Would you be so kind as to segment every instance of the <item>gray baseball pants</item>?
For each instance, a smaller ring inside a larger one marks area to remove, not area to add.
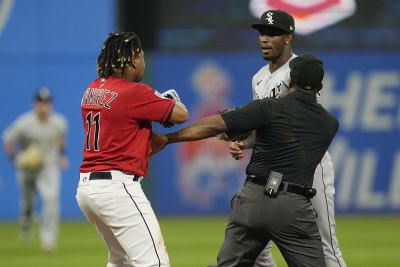
[[[252,267],[257,257],[271,239],[277,245],[289,267],[300,267],[304,266],[311,267],[326,267],[325,263],[321,239],[316,222],[316,214],[309,199],[293,193],[282,192],[275,198],[270,198],[264,194],[264,187],[251,183],[245,183],[240,190],[232,202],[233,207],[225,233],[225,239],[217,257],[218,267]]]
[[[32,226],[33,220],[36,190],[37,190],[43,202],[42,214],[40,221],[40,237],[43,248],[49,250],[54,249],[56,245],[58,235],[59,219],[59,203],[60,181],[60,170],[56,167],[48,167],[40,169],[38,172],[32,172],[18,171],[17,175],[21,193],[21,223],[23,234],[27,234],[30,230]]]

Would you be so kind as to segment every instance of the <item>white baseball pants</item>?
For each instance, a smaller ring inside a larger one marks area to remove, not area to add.
[[[167,252],[158,222],[150,204],[142,190],[140,182],[133,181],[134,176],[123,173],[119,171],[111,171],[112,176],[112,180],[89,180],[90,173],[81,173],[76,198],[81,209],[90,223],[94,225],[106,244],[109,250],[108,262],[107,267],[126,267],[130,266],[141,267],[162,267],[170,266]]]
[[[334,213],[334,195],[335,191],[334,184],[334,167],[330,156],[328,152],[326,152],[321,162],[317,167],[314,176],[313,186],[317,191],[316,196],[311,200],[312,204],[318,215],[317,222],[322,241],[326,265],[328,267],[347,267],[343,259],[336,236],[336,223]],[[272,257],[271,252],[272,242],[269,242],[265,249],[260,254],[256,260],[254,267],[277,267]]]

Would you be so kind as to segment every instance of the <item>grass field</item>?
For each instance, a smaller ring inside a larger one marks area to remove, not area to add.
[[[41,250],[36,230],[33,240],[28,244],[22,244],[19,239],[19,230],[18,225],[11,223],[0,223],[0,267],[105,267],[107,260],[107,250],[94,228],[85,222],[63,222],[60,229],[60,240],[58,250],[52,253],[46,253]],[[337,220],[337,233],[340,240],[341,248],[348,267],[400,267],[400,217],[344,217]],[[159,219],[169,253],[172,267],[204,267],[208,264],[215,264],[218,251],[224,236],[224,230],[227,218],[165,218]],[[274,247],[273,254],[278,266],[286,266],[278,250]]]

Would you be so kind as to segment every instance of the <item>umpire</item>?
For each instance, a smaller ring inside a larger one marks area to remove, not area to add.
[[[317,92],[322,89],[322,80],[324,75],[323,62],[313,54],[304,54],[290,61],[290,92],[283,98],[268,98],[256,100],[236,110],[221,114],[207,117],[176,132],[167,135],[169,143],[198,140],[214,136],[224,131],[230,137],[252,130],[256,130],[256,140],[251,159],[246,170],[247,177],[246,181],[232,202],[233,208],[225,233],[225,239],[218,256],[218,267],[252,267],[256,258],[269,241],[273,240],[278,247],[289,266],[324,267],[325,263],[320,235],[316,222],[316,214],[309,200],[317,193],[312,187],[314,172],[338,130],[338,120],[315,100]],[[158,150],[162,149],[165,144],[160,144]]]

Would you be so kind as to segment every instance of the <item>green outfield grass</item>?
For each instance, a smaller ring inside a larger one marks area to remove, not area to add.
[[[52,253],[46,253],[41,250],[37,235],[37,229],[31,242],[27,244],[21,244],[19,237],[19,227],[13,223],[0,223],[0,267],[105,267],[107,260],[107,250],[94,228],[85,222],[64,222],[60,229],[60,240],[58,250]],[[400,217],[346,217],[337,219],[337,229],[342,251],[348,267],[400,267]],[[215,264],[218,251],[224,236],[224,230],[227,218],[198,218],[165,218],[159,219],[169,253],[172,267],[204,267],[208,264]],[[274,247],[273,254],[278,266],[286,266],[278,250]]]

